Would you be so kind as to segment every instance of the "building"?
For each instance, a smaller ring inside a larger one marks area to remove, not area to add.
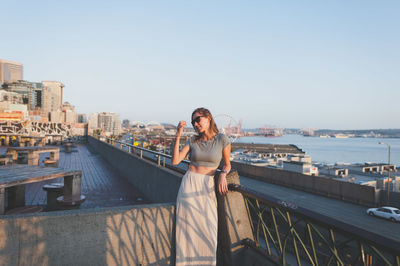
[[[77,122],[80,123],[88,123],[88,120],[86,114],[77,114]]]
[[[18,93],[6,91],[7,90],[0,90],[0,101],[1,103],[18,104],[23,104],[23,102],[22,95]]]
[[[119,135],[121,132],[121,122],[118,114],[105,112],[103,112],[98,114],[98,128],[102,129],[108,135]]]
[[[20,80],[23,80],[23,65],[20,63],[13,62],[11,61],[0,59],[0,85],[7,82],[12,82]]]
[[[325,166],[327,167],[322,167],[319,169],[319,173],[322,175],[329,177],[341,178],[345,178],[347,177],[349,172],[348,169],[334,166]]]
[[[58,123],[63,123],[64,121],[63,112],[60,110],[56,110],[58,111],[53,111],[49,112],[49,122]]]
[[[312,165],[311,163],[299,161],[284,161],[283,164],[283,170],[301,173],[307,175],[319,176],[318,175],[318,168]]]
[[[25,81],[23,80],[19,80],[17,81],[7,82],[2,85],[3,90],[12,93],[16,93],[22,96],[22,100],[21,104],[25,104],[28,106],[28,110],[36,110],[41,108],[43,103],[42,92],[42,83]]]
[[[60,82],[56,81],[42,81],[43,91],[43,103],[42,108],[45,113],[48,113],[56,111],[61,111],[62,107],[63,99],[63,88],[66,86]]]
[[[126,128],[130,126],[130,121],[128,119],[124,119],[122,122],[122,127]]]
[[[63,122],[68,123],[76,123],[77,121],[77,116],[75,112],[75,107],[68,102],[64,102],[63,106],[62,104]]]
[[[24,112],[22,111],[1,111],[0,109],[0,121],[20,121],[24,120]]]
[[[89,116],[88,124],[88,128],[89,134],[92,134],[94,130],[98,129],[98,118],[99,114],[97,113],[91,113]]]

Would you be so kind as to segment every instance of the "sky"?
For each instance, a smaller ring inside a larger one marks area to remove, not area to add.
[[[208,107],[214,116],[223,115],[231,117],[245,128],[261,127],[265,125],[292,128],[364,129],[377,128],[400,128],[400,15],[400,1],[256,1],[74,1],[0,1],[1,34],[0,39],[0,58],[22,63],[24,67],[24,79],[30,81],[55,80],[65,84],[63,100],[75,105],[77,113],[116,112],[123,119],[134,121],[156,121],[176,124],[182,119],[189,123],[192,111],[198,107]]]

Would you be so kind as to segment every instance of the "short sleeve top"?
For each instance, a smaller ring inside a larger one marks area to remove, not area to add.
[[[189,144],[190,150],[189,154],[192,165],[196,166],[213,167],[218,167],[222,158],[222,150],[230,144],[229,138],[225,135],[220,133],[210,140],[204,141],[199,140],[194,142],[193,141]]]

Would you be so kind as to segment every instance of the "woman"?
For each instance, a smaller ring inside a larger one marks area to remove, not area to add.
[[[230,156],[231,146],[227,137],[219,132],[210,111],[204,108],[198,108],[192,112],[192,125],[198,134],[190,144],[185,146],[179,152],[179,142],[183,130],[186,125],[185,121],[179,121],[172,159],[172,164],[177,165],[189,154],[191,162],[188,170],[184,176],[178,194],[176,207],[176,265],[216,265],[217,235],[218,220],[217,219],[217,206],[214,181],[214,176],[222,158],[223,158],[223,165],[221,173],[218,180],[218,192],[224,195],[227,191],[227,185],[226,176],[231,169],[230,160]]]

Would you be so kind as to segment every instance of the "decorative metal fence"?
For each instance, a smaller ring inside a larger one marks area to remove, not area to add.
[[[236,184],[231,184],[228,189],[239,192],[244,196],[254,235],[255,245],[251,245],[251,241],[244,242],[249,246],[255,246],[279,265],[286,265],[295,262],[299,265],[395,265],[400,265],[400,248],[399,243],[376,234],[341,222],[330,217],[323,216],[308,209],[301,208],[292,202],[281,201]]]

